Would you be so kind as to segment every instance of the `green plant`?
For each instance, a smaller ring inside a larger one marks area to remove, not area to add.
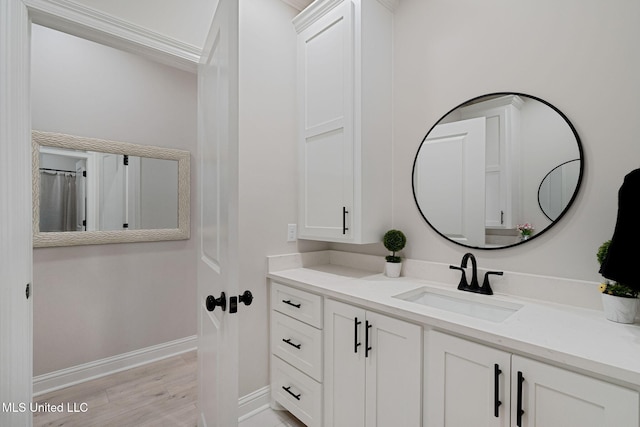
[[[396,263],[400,263],[402,259],[398,256],[396,256],[396,252],[398,252],[404,248],[406,244],[406,236],[399,230],[392,229],[392,230],[387,231],[383,237],[383,243],[386,249],[392,252],[392,255],[389,255],[385,258],[387,262]]]
[[[605,282],[600,284],[599,288],[600,292],[615,296],[629,298],[638,298],[638,291],[623,284],[606,280]],[[611,239],[603,243],[599,248],[597,252],[597,259],[600,265],[603,263],[608,253],[609,247],[611,243]]]

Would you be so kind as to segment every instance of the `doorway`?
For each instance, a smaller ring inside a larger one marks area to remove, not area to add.
[[[195,238],[187,241],[96,245],[69,247],[37,248],[33,250],[33,363],[34,391],[36,395],[52,387],[61,387],[72,376],[74,381],[108,372],[118,367],[144,362],[145,358],[196,347],[196,307]],[[197,83],[195,74],[162,64],[143,57],[77,37],[40,25],[32,24],[32,127],[37,130],[187,150],[193,153],[197,150],[195,128]],[[113,158],[102,162],[112,164],[112,177],[127,178],[120,174],[122,159]],[[106,194],[105,185],[95,193]],[[123,208],[110,203],[119,214]],[[99,211],[93,217],[102,218]],[[135,174],[129,173],[130,182]]]

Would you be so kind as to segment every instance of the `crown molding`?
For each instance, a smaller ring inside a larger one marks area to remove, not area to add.
[[[344,1],[352,1],[350,0],[315,0],[298,15],[292,20],[297,33],[301,32],[318,19]],[[393,13],[396,9],[400,0],[377,0],[379,3]],[[308,1],[298,0],[281,0],[286,3],[291,4],[290,2],[303,3],[308,3]],[[360,2],[365,1],[370,1],[368,0],[360,0]]]
[[[144,56],[152,60],[177,68],[191,72],[195,72],[201,55],[201,49],[189,44],[179,41],[105,13],[69,0],[22,0],[29,11],[32,22],[119,49]]]
[[[394,12],[397,8],[399,4],[400,0],[376,0],[380,3],[386,7],[392,12]]]
[[[285,3],[299,11],[301,11],[307,7],[309,6],[312,1],[313,0],[281,0]]]
[[[293,19],[293,23],[297,33],[301,32],[318,19],[334,8],[345,0],[319,0],[312,3]]]

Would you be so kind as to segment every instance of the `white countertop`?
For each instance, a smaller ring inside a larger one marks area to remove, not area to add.
[[[393,279],[366,271],[329,264],[303,268],[296,268],[268,273],[269,278],[280,283],[296,287],[430,327],[466,337],[508,351],[612,380],[617,383],[640,390],[640,324],[628,325],[607,321],[601,311],[496,294],[491,296],[474,294],[455,290],[455,286],[424,280],[404,277]],[[488,321],[399,299],[393,297],[425,286],[455,291],[480,301],[500,301],[524,305],[519,310],[501,322]]]

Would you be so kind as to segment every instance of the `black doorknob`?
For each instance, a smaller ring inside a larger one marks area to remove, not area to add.
[[[241,302],[248,306],[252,303],[253,299],[252,293],[248,290],[244,290],[246,291],[241,295],[239,295],[239,302]]]
[[[226,311],[226,296],[224,292],[221,292],[221,296],[218,298],[216,298],[211,295],[207,296],[206,301],[206,307],[208,311],[213,311],[217,305],[218,306],[221,307],[222,311]]]

